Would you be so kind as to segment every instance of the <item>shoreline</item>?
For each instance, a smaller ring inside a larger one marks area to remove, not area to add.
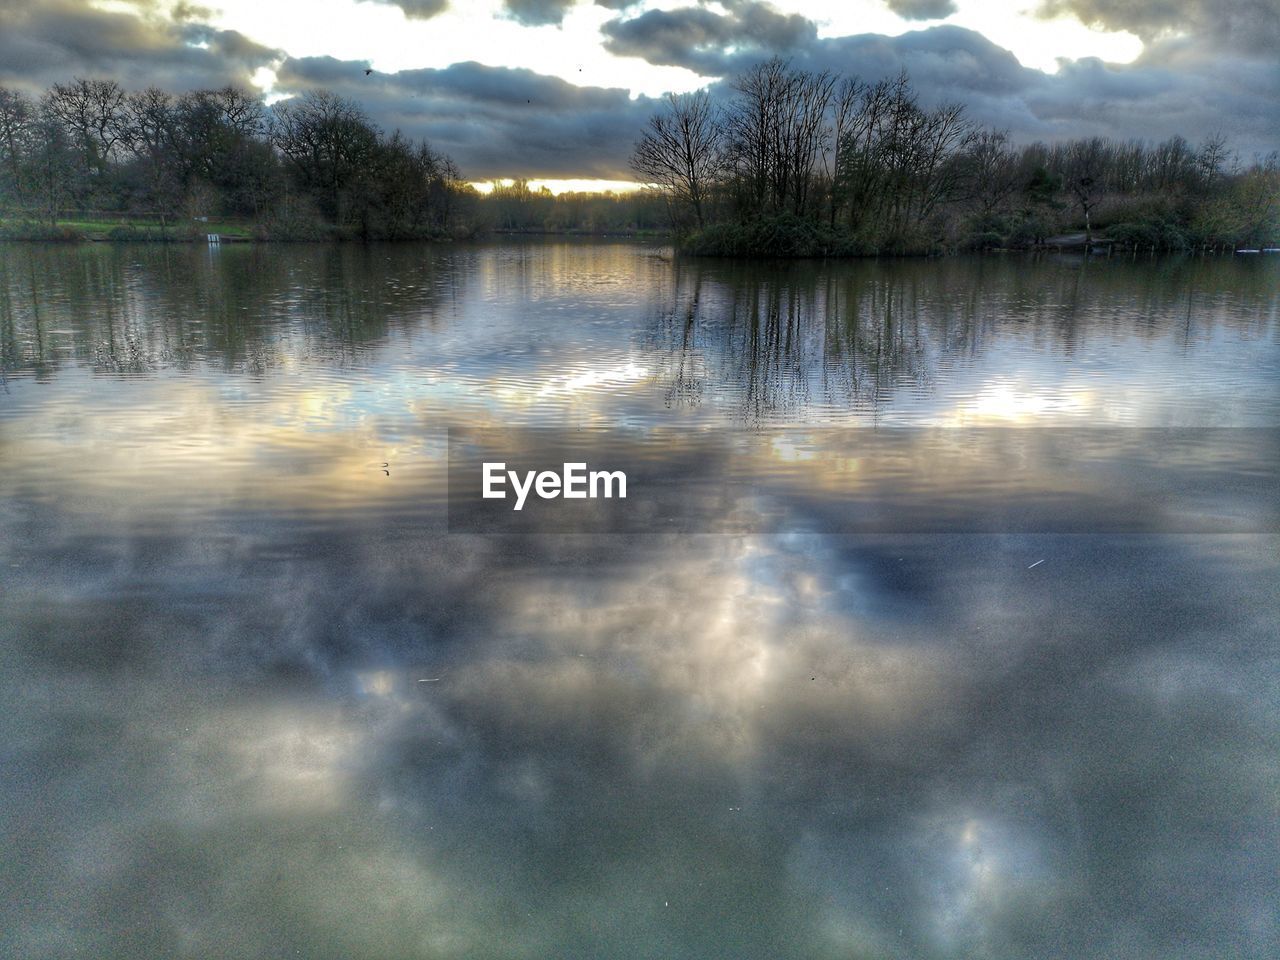
[[[977,254],[1071,253],[1105,260],[1114,256],[1194,255],[1209,256],[1280,253],[1278,248],[1270,247],[1237,249],[1222,245],[1180,249],[1144,248],[1101,235],[1086,243],[1083,234],[1059,235],[1036,245],[884,251],[866,250],[720,250],[687,243],[687,239],[656,231],[621,232],[613,231],[495,229],[468,236],[426,236],[387,238],[363,238],[335,230],[327,237],[274,237],[241,227],[235,233],[182,231],[171,234],[124,224],[108,230],[84,230],[68,225],[52,226],[26,223],[19,225],[0,225],[0,243],[91,244],[143,243],[214,246],[256,244],[320,244],[324,245],[429,243],[434,244],[466,243],[475,241],[562,238],[579,240],[657,242],[674,245],[674,256],[693,259],[723,259],[743,261],[774,260],[797,260],[937,259]]]

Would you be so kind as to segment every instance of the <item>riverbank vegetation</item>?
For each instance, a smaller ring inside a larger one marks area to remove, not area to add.
[[[535,191],[524,178],[508,182],[496,182],[478,204],[477,211],[489,231],[505,234],[575,234],[641,236],[666,236],[669,229],[667,204],[660,191],[642,190],[625,193],[603,192],[568,192],[555,195],[545,186]]]
[[[356,103],[321,90],[268,107],[259,98],[232,87],[175,95],[157,88],[128,92],[110,80],[77,79],[51,87],[38,101],[13,90],[0,89],[0,236],[36,238],[191,239],[218,232],[230,239],[434,238],[452,236],[472,229],[475,191],[464,183],[454,161],[426,144],[379,130]]]
[[[752,68],[731,84],[732,97],[716,101],[707,91],[669,97],[634,148],[633,168],[647,188],[624,194],[552,194],[523,180],[496,182],[487,194],[472,188],[451,158],[422,141],[379,129],[357,103],[320,89],[270,105],[235,87],[175,94],[156,88],[128,92],[111,80],[76,79],[50,87],[39,99],[0,87],[0,239],[204,240],[209,233],[230,240],[446,239],[487,233],[653,236],[673,231],[682,249],[704,254],[822,256],[1029,247],[1065,239],[1082,246],[1099,239],[1142,250],[1232,249],[1280,242],[1280,165],[1275,154],[1244,161],[1217,135],[1194,145],[1178,136],[1157,144],[1092,139],[1016,145],[1005,132],[980,128],[958,104],[924,105],[905,74],[875,83],[800,70],[776,59]]]
[[[484,233],[666,235],[666,203],[656,191],[640,190],[630,194],[552,193],[530,188],[527,180],[498,181],[486,195],[469,185],[452,159],[423,142],[380,130],[356,103],[320,89],[268,107],[260,98],[232,87],[176,95],[156,88],[130,92],[109,80],[77,79],[53,86],[38,100],[0,87],[0,239],[71,240],[203,240],[211,233],[225,240],[448,239]]]
[[[1280,164],[1275,153],[1244,163],[1218,135],[1194,145],[1178,136],[1157,144],[1096,138],[1016,145],[1006,132],[981,128],[959,104],[923,105],[905,75],[876,82],[800,70],[776,58],[752,68],[732,82],[733,97],[721,105],[705,91],[669,97],[636,144],[631,163],[639,178],[662,189],[673,229],[685,250],[705,254],[798,256],[903,253],[1037,246],[1078,230],[1070,242],[1086,247],[1100,239],[1137,249],[1184,250],[1266,245],[1280,239]]]

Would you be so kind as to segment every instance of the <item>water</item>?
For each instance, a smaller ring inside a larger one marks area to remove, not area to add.
[[[1174,438],[1180,465],[1219,462],[1223,437],[1256,438],[1264,465],[1280,416],[1280,261],[996,258],[785,266],[673,262],[663,249],[628,243],[543,243],[464,246],[11,246],[0,249],[0,746],[3,847],[0,943],[9,957],[1270,957],[1280,953],[1279,547],[1273,503],[1223,469],[1189,500],[1151,502],[1156,532],[1133,534],[1093,494],[1145,489],[1096,437]],[[554,431],[586,448],[636,437],[754,449],[733,468],[754,490],[746,535],[710,504],[688,534],[588,536],[545,529],[515,538],[450,531],[445,493],[448,429],[486,431],[513,444]],[[924,453],[942,435],[981,445],[1025,429],[1008,463],[1026,487],[1053,489],[1068,466],[1086,470],[1087,535],[992,525],[963,535],[896,523],[963,485],[980,508],[1006,502],[1009,478],[972,478]],[[889,502],[887,521],[871,533],[838,526],[857,492],[862,511]],[[839,444],[864,435],[899,444],[890,462],[848,456]]]

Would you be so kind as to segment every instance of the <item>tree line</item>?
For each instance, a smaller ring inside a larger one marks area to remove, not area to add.
[[[1275,153],[1245,163],[1219,135],[1193,145],[1180,136],[1157,143],[1091,138],[1055,143],[1015,144],[1008,133],[974,124],[960,104],[923,105],[906,74],[876,82],[798,69],[777,58],[751,68],[730,83],[731,97],[722,104],[705,91],[668,97],[635,146],[631,165],[648,189],[620,195],[568,194],[554,196],[519,179],[482,195],[467,184],[454,161],[425,142],[379,129],[357,102],[321,89],[268,105],[257,95],[232,87],[175,94],[155,87],[129,92],[112,80],[78,78],[53,85],[38,99],[0,86],[0,234],[11,224],[41,225],[53,237],[65,221],[103,216],[142,218],[166,235],[203,230],[200,220],[236,219],[261,236],[281,239],[446,237],[495,230],[515,232],[645,233],[671,228],[689,248],[706,252],[792,254],[905,252],[1033,245],[1075,229],[1145,250],[1270,245],[1280,241],[1280,164]]]
[[[486,228],[502,233],[568,233],[629,235],[646,234],[666,234],[668,227],[666,201],[658,191],[641,190],[622,193],[606,192],[569,192],[554,194],[545,186],[535,190],[525,178],[508,181],[496,181],[480,203]]]
[[[275,237],[308,239],[337,235],[371,238],[444,236],[466,225],[475,196],[453,161],[427,143],[380,130],[356,102],[320,89],[268,106],[259,97],[232,86],[177,95],[155,87],[129,93],[114,81],[78,78],[54,85],[38,100],[12,89],[0,88],[0,216],[56,227],[70,210],[145,215],[160,226],[190,225],[195,218],[244,218]]]
[[[1280,163],[1275,152],[1245,164],[1219,135],[1194,145],[1178,135],[1156,144],[1095,137],[1055,143],[1015,144],[1007,131],[982,128],[958,102],[924,106],[905,73],[875,82],[800,69],[775,58],[752,67],[731,82],[728,101],[719,103],[706,91],[668,96],[635,145],[630,163],[640,179],[663,192],[672,226],[690,249],[721,253],[905,253],[949,249],[1036,245],[1061,232],[1080,230],[1088,244],[1100,236],[1138,248],[1183,249],[1274,243],[1280,239]]]

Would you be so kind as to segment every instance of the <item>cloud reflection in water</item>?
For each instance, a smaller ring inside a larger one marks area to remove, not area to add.
[[[1086,418],[1152,426],[1275,424],[1276,289],[1241,265],[906,263],[742,271],[729,265],[673,266],[635,247],[568,245],[431,251],[324,249],[206,252],[119,248],[7,251],[1,341],[9,391],[0,402],[0,665],[3,669],[4,952],[24,956],[595,957],[1261,957],[1276,952],[1278,734],[1273,624],[1280,619],[1277,536],[820,535],[483,537],[444,533],[443,428],[620,424],[624,429],[950,423],[980,415],[1060,426]],[[794,444],[752,463],[814,496],[858,481],[858,465]],[[968,307],[947,292],[978,290]]]

